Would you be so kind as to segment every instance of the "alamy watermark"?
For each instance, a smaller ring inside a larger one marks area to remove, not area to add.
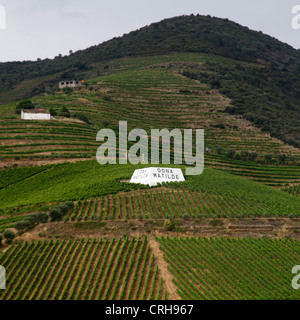
[[[4,267],[0,265],[0,290],[2,290],[6,289],[6,271]]]
[[[0,30],[2,30],[6,29],[6,8],[4,6],[0,5]]]
[[[292,24],[292,28],[295,30],[299,30],[300,28],[300,5],[296,5],[292,8],[292,12],[291,12],[294,16],[291,23]]]
[[[292,268],[292,272],[293,274],[297,274],[292,280],[292,285],[293,289],[298,290],[300,288],[300,284],[298,282],[300,279],[300,265],[297,265]]]
[[[141,163],[146,164],[171,164],[171,153],[173,153],[174,164],[183,164],[183,158],[185,164],[191,166],[196,165],[191,168],[186,168],[186,175],[200,175],[204,169],[204,129],[194,129],[174,129],[170,131],[167,129],[151,129],[151,137],[149,138],[147,132],[142,129],[133,129],[128,134],[127,121],[120,121],[118,135],[111,129],[101,129],[97,134],[96,141],[105,142],[98,148],[96,156],[98,163],[102,165],[107,164],[117,164],[117,159],[119,164],[127,164],[128,162],[132,164],[137,164]],[[132,145],[128,151],[128,142],[136,142]],[[193,131],[195,131],[195,144],[193,144]],[[117,135],[119,139],[119,145],[117,149]],[[150,146],[150,155],[149,153]],[[117,156],[118,149],[118,158]]]

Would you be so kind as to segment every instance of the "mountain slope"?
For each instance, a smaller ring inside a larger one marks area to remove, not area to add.
[[[200,16],[183,16],[164,20],[128,34],[82,51],[77,52],[67,57],[58,57],[54,59],[34,62],[20,62],[0,64],[0,99],[5,102],[46,92],[52,93],[60,79],[80,78],[91,79],[101,75],[114,73],[114,69],[110,69],[110,62],[117,58],[128,56],[145,56],[178,52],[198,52],[207,54],[213,60],[198,68],[191,66],[181,71],[183,75],[206,82],[232,100],[235,108],[227,108],[226,112],[240,114],[274,136],[296,147],[300,147],[300,135],[299,131],[300,117],[300,106],[298,102],[300,97],[300,80],[298,74],[300,67],[300,53],[292,47],[262,33],[253,31],[227,20]],[[191,67],[194,72],[190,72]]]

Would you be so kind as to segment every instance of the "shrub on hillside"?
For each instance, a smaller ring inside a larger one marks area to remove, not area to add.
[[[11,243],[15,237],[15,233],[13,231],[9,230],[5,230],[3,234],[6,239],[7,243]]]
[[[223,150],[223,148],[221,147],[217,147],[217,149],[216,150],[218,154],[222,154]]]
[[[57,116],[57,113],[55,109],[51,108],[49,111],[52,117],[53,116]]]
[[[76,113],[75,116],[80,120],[88,124],[89,124],[89,121],[86,115],[82,113]]]
[[[234,157],[236,153],[237,152],[233,149],[228,149],[227,152],[227,156],[230,158],[234,158]]]
[[[257,152],[253,152],[249,153],[249,160],[253,161],[256,160],[256,159],[258,156]]]
[[[69,118],[70,117],[70,113],[68,109],[64,106],[63,108],[62,106],[61,113],[60,111],[59,116],[61,116]]]
[[[55,207],[50,210],[50,213],[51,221],[58,221],[62,220],[62,219],[69,211],[69,210],[74,208],[74,203],[70,201],[68,201]]]
[[[277,158],[278,158],[279,163],[284,164],[285,163],[287,158],[286,154],[279,154]]]
[[[266,154],[265,153],[264,158],[266,162],[266,163],[270,163],[271,162],[273,157],[272,154]]]
[[[31,100],[26,100],[19,102],[16,107],[16,110],[27,109],[34,109],[35,107],[33,103],[32,104]]]
[[[50,217],[52,222],[54,221],[58,221],[62,219],[63,215],[63,213],[61,211],[59,207],[56,207],[50,210]]]

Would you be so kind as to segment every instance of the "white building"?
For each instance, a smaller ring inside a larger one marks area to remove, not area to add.
[[[51,115],[49,111],[44,109],[22,109],[21,112],[21,119],[26,120],[51,120]]]
[[[75,80],[71,80],[67,81],[60,81],[59,84],[59,89],[62,89],[68,87],[72,88],[77,87],[78,87],[82,86],[82,82]]]

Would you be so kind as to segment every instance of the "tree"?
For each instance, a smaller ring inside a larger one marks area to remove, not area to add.
[[[51,221],[57,221],[61,220],[62,216],[63,218],[63,213],[61,211],[59,207],[56,207],[52,209],[51,208],[50,213]]]
[[[55,111],[52,107],[50,110],[50,114],[53,116],[57,116],[57,114],[56,109]]]
[[[247,151],[241,151],[241,158],[243,161],[247,161],[249,157],[249,152]]]
[[[228,149],[227,152],[227,156],[230,158],[234,158],[234,157],[236,153],[237,152],[233,149]]]
[[[18,231],[23,232],[28,229],[30,228],[30,227],[29,223],[23,220],[24,221],[20,221],[15,224],[15,227]]]
[[[110,123],[107,121],[103,121],[102,123],[105,128],[109,126]]]
[[[31,101],[32,100],[24,100],[17,104],[16,109],[34,109],[35,107]]]
[[[64,203],[65,204],[61,204],[59,207],[59,208],[63,215],[67,214],[69,210],[69,206]]]
[[[223,148],[221,147],[217,147],[217,149],[216,150],[219,155],[222,154],[223,150]]]
[[[15,233],[13,231],[9,230],[5,230],[3,234],[6,239],[7,243],[11,243],[12,241],[15,237]]]
[[[59,115],[60,116],[68,117],[69,118],[70,117],[70,113],[68,109],[64,106],[64,108],[63,106]]]
[[[252,162],[253,161],[257,158],[258,155],[257,152],[253,152],[249,153],[249,158]]]
[[[279,153],[278,158],[279,163],[284,164],[287,158],[288,157],[284,154],[280,154]]]
[[[271,162],[273,157],[272,154],[266,154],[265,153],[264,158],[267,163],[270,163]]]
[[[66,201],[64,204],[67,206],[68,206],[69,209],[73,209],[74,207],[74,202],[70,201]]]
[[[76,117],[80,120],[88,124],[89,124],[89,120],[88,120],[87,116],[82,113],[76,113]]]
[[[69,211],[69,209],[73,208],[74,207],[74,203],[69,201],[67,202],[66,202],[57,206],[50,210],[50,213],[51,221],[58,221],[62,219]]]
[[[0,245],[1,247],[2,243],[3,238],[1,234],[0,235]]]
[[[44,212],[39,212],[37,213],[33,215],[32,215],[37,223],[47,223],[49,218],[48,214]]]

